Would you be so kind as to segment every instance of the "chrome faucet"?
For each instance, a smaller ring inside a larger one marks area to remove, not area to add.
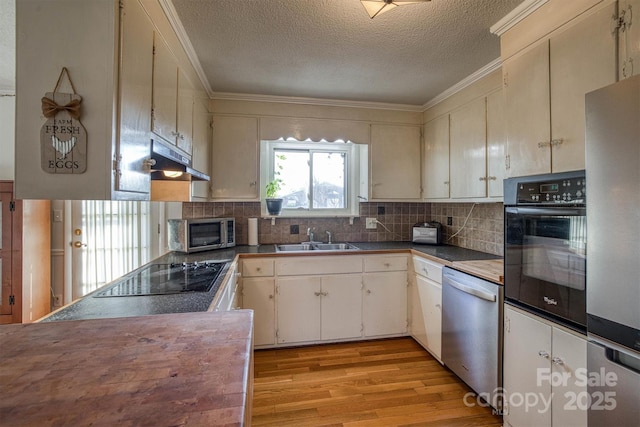
[[[331,244],[332,242],[332,236],[331,232],[327,230],[326,233],[328,236],[328,243]]]
[[[307,234],[309,237],[309,242],[313,242],[314,240],[314,236],[313,229],[310,227],[308,227],[307,230]]]

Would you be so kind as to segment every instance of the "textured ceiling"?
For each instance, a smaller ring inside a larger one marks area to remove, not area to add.
[[[371,20],[358,0],[171,0],[200,61],[213,92],[303,97],[418,105],[423,104],[499,57],[499,39],[488,29],[523,1],[521,0],[434,0],[430,2],[399,7]]]

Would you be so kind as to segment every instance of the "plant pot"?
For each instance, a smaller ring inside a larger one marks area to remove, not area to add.
[[[282,208],[283,203],[283,199],[281,198],[275,198],[271,199],[267,198],[269,199],[265,199],[268,212],[271,215],[280,215]]]

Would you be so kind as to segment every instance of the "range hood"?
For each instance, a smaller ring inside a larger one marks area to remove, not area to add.
[[[184,155],[172,148],[157,140],[151,140],[151,159],[156,163],[152,166],[151,173],[151,180],[158,180],[181,181],[209,181],[210,177],[206,174],[196,170],[191,167],[191,158]]]

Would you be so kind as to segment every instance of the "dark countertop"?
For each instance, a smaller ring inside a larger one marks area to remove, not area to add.
[[[87,319],[124,317],[173,313],[202,312],[210,310],[211,305],[228,269],[227,265],[209,292],[196,292],[185,294],[98,298],[92,296],[101,290],[136,274],[146,266],[137,269],[78,300],[42,318],[38,322],[48,322]],[[410,242],[351,242],[362,251],[400,251],[413,250],[447,262],[477,260],[500,259],[499,256],[454,246],[443,245],[437,246],[414,244]],[[170,252],[154,260],[150,264],[175,263],[213,260],[217,261],[224,260],[232,261],[239,255],[276,255],[274,244],[254,246],[237,246],[232,248],[191,254]],[[352,251],[348,253],[362,253],[359,251]],[[334,253],[323,253],[328,256]],[[286,253],[277,256],[291,255]]]
[[[110,319],[3,325],[0,329],[0,370],[2,398],[0,402],[1,425],[10,426],[87,426],[91,425],[132,426],[175,426],[179,425],[212,426],[250,425],[252,373],[252,347],[253,312],[249,310],[235,310],[230,312],[206,313],[190,313]]]

